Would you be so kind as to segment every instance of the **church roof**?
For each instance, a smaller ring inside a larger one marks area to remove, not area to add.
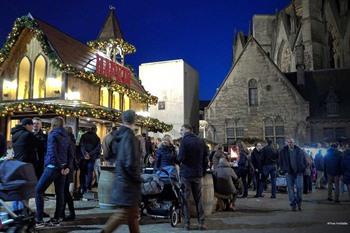
[[[117,17],[115,13],[115,8],[110,6],[109,13],[100,32],[98,36],[98,39],[105,40],[113,38],[113,39],[120,38],[118,39],[123,39],[122,33],[118,22]]]
[[[330,69],[326,70],[306,71],[305,74],[305,86],[297,85],[297,72],[289,73],[285,74],[288,79],[298,91],[302,95],[306,101],[309,101],[310,109],[310,119],[323,119],[327,117],[326,101],[329,94],[332,88],[339,102],[338,103],[339,114],[335,117],[331,118],[350,118],[350,97],[349,93],[350,81],[350,69]]]

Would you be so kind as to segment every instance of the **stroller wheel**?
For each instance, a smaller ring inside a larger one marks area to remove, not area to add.
[[[180,215],[178,210],[174,209],[171,212],[170,217],[171,221],[171,225],[172,227],[176,227],[176,226],[180,221]]]

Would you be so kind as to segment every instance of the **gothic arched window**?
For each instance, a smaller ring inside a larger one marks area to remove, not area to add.
[[[333,87],[330,87],[329,93],[326,99],[326,105],[327,115],[330,116],[334,116],[338,114],[339,110],[338,101],[338,97],[336,95]]]
[[[258,104],[258,96],[257,81],[255,79],[251,79],[248,83],[248,87],[249,101],[249,106],[257,106]]]
[[[275,120],[275,136],[276,144],[280,145],[278,146],[283,146],[284,144],[285,139],[284,136],[285,135],[284,130],[284,123],[283,119],[279,116],[277,116]]]
[[[46,68],[46,62],[45,58],[41,55],[39,55],[36,59],[34,65],[34,69],[33,88],[33,98],[44,98],[45,96],[45,88]]]
[[[29,99],[30,82],[31,64],[30,59],[29,61],[28,57],[23,57],[19,64],[18,73],[18,92],[17,99],[20,100],[25,99]]]
[[[273,120],[270,118],[266,118],[264,121],[264,128],[265,138],[266,140],[269,139],[273,141],[274,135],[274,127]]]

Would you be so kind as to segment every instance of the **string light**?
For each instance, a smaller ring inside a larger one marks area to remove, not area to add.
[[[86,80],[98,85],[106,87],[112,91],[116,91],[120,93],[128,95],[129,98],[141,103],[156,105],[158,101],[157,97],[152,95],[148,92],[141,93],[131,89],[113,80],[108,80],[103,77],[91,72],[80,70],[69,64],[62,63],[55,52],[51,48],[44,33],[40,30],[36,21],[28,16],[24,16],[16,19],[12,31],[10,32],[4,45],[0,50],[0,65],[7,59],[22,30],[26,28],[32,31],[35,35],[40,44],[43,51],[48,57],[52,65],[57,69],[65,73],[69,73],[78,78]],[[121,46],[125,54],[136,52],[136,48],[130,44],[121,39],[109,39],[111,40],[99,41],[92,41],[88,43],[90,47],[94,48],[106,46],[107,43],[111,43],[116,46],[117,45]]]
[[[48,104],[32,102],[18,102],[16,103],[11,103],[0,105],[0,115],[3,117],[8,116],[12,116],[16,113],[32,112],[41,115],[52,113],[61,116],[66,116],[95,118],[115,122],[121,122],[121,111],[116,110],[107,108],[100,108],[98,109],[90,107],[74,107],[62,105],[54,104]],[[142,116],[138,115],[136,123],[140,126],[144,127],[151,131],[156,132],[167,132],[172,129],[172,125],[165,124],[157,119]]]

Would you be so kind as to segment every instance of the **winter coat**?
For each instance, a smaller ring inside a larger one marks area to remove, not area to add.
[[[214,189],[216,193],[223,195],[228,195],[235,194],[237,191],[235,186],[234,183],[238,178],[233,169],[226,160],[224,160],[219,163],[216,169],[215,169],[213,173],[214,179]]]
[[[331,148],[329,149],[328,149],[327,153],[324,159],[324,163],[325,173],[328,175],[335,176],[339,176],[341,173],[341,161],[342,155],[340,151],[336,149],[332,148]]]
[[[248,170],[250,167],[250,162],[248,156],[245,152],[241,151],[239,156],[238,165],[238,170],[241,171],[248,171]]]
[[[321,151],[319,151],[315,156],[314,162],[316,170],[319,171],[324,171],[324,158],[322,154],[321,155]]]
[[[24,126],[20,125],[18,125],[11,129],[12,140],[12,144],[14,152],[14,158],[17,160],[28,163],[33,163],[34,167],[37,162],[36,155],[37,142],[35,137],[33,133],[26,130]]]
[[[181,144],[179,149],[178,160],[181,164],[180,165],[180,176],[186,178],[196,178],[203,177],[205,173],[208,166],[208,153],[207,148],[203,140],[198,137],[192,133],[185,133],[182,139]]]
[[[58,127],[60,128],[55,128],[50,132],[48,136],[48,140],[47,149],[45,157],[45,167],[49,165],[53,165],[57,168],[67,168],[68,166],[68,159],[71,155],[69,138],[67,134],[65,129],[62,127]]]
[[[258,151],[255,147],[251,154],[251,158],[252,164],[254,168],[255,169],[256,169],[260,172],[262,172],[263,164],[264,163],[263,159],[264,159],[263,155],[263,151],[262,150]]]
[[[225,158],[226,156],[223,151],[219,150],[217,150],[214,154],[212,160],[213,165],[213,169],[214,171],[217,167],[219,163],[219,161],[221,158]]]
[[[80,146],[83,159],[86,152],[89,153],[90,157],[91,160],[95,160],[98,158],[99,158],[101,150],[101,144],[100,139],[97,135],[96,133],[92,132],[88,131],[90,132],[87,132],[83,135],[82,136],[80,140]]]
[[[2,156],[6,156],[7,150],[6,138],[3,136],[4,135],[0,133],[0,159]]]
[[[106,160],[111,160],[113,157],[113,155],[111,151],[112,150],[111,145],[112,147],[112,142],[114,137],[113,133],[116,131],[111,131],[113,132],[108,133],[103,140],[102,143],[103,158]]]
[[[347,149],[344,153],[343,158],[341,164],[342,171],[343,177],[343,182],[348,185],[350,184],[350,149]]]
[[[279,160],[279,164],[282,171],[287,173],[290,174],[304,174],[307,164],[307,163],[304,151],[300,148],[298,146],[294,146],[294,148],[296,155],[296,161],[297,171],[293,171],[290,160],[290,155],[288,146],[285,146],[280,152]]]
[[[162,144],[156,152],[156,163],[155,168],[158,169],[168,166],[175,166],[176,158],[176,153],[174,145],[168,146]]]
[[[72,183],[74,180],[74,171],[75,169],[78,165],[76,159],[76,149],[75,138],[73,134],[68,134],[69,151],[68,156],[68,162],[67,164],[69,169],[70,169],[69,173],[67,177],[69,182]]]
[[[262,149],[263,159],[263,166],[270,165],[276,165],[278,161],[278,152],[271,146],[273,145],[267,145]]]
[[[113,199],[113,203],[119,206],[136,206],[139,204],[141,196],[141,191],[140,162],[140,154],[139,141],[135,136],[133,130],[125,126],[121,126],[113,135],[115,137],[113,141],[112,146],[113,155],[115,155],[116,173],[116,179],[114,180],[114,184],[112,193]]]
[[[35,137],[37,141],[36,156],[37,162],[35,166],[37,176],[40,177],[44,169],[44,159],[47,148],[47,135],[42,132],[44,131],[40,130],[38,133],[34,134]]]

